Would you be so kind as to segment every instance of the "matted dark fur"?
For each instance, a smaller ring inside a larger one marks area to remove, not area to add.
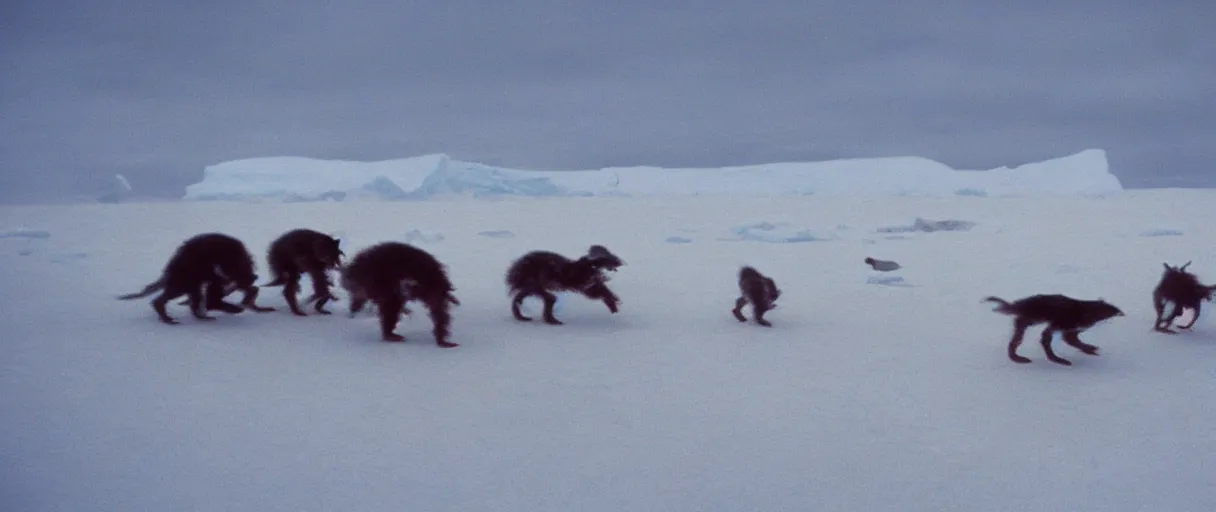
[[[433,325],[433,334],[437,345],[445,348],[459,346],[448,341],[451,319],[448,304],[460,304],[452,294],[454,289],[447,275],[445,266],[428,252],[408,244],[397,242],[382,242],[359,252],[341,271],[340,285],[348,291],[350,299],[350,317],[354,316],[370,301],[376,304],[379,315],[382,340],[392,342],[405,341],[404,337],[394,332],[408,300],[419,300],[428,308]]]
[[[167,314],[166,307],[168,302],[179,296],[188,295],[188,303],[194,317],[203,320],[212,320],[216,317],[207,316],[206,310],[218,310],[230,314],[241,313],[245,308],[222,300],[226,295],[236,289],[244,290],[244,295],[241,305],[259,312],[274,311],[274,308],[262,307],[255,304],[259,289],[254,283],[257,278],[253,258],[240,240],[221,233],[204,233],[186,240],[177,249],[163,269],[161,278],[145,287],[141,292],[119,296],[120,301],[145,297],[159,290],[163,290],[162,294],[151,301],[151,305],[161,321],[167,324],[180,323]]]
[[[297,303],[296,296],[300,288],[300,279],[304,273],[308,275],[313,286],[313,294],[306,303],[316,302],[314,309],[319,314],[331,314],[323,308],[327,302],[336,299],[330,291],[331,282],[327,274],[329,269],[339,269],[344,252],[340,248],[340,240],[323,233],[309,229],[296,229],[283,234],[270,245],[267,255],[267,259],[270,270],[275,280],[262,286],[284,286],[282,293],[292,313],[299,316],[306,316]]]
[[[1120,309],[1102,300],[1081,300],[1058,294],[1039,294],[1020,299],[1011,303],[1000,298],[990,296],[983,300],[999,304],[993,311],[1014,317],[1014,333],[1008,344],[1008,358],[1017,363],[1030,363],[1030,359],[1017,354],[1017,349],[1029,327],[1039,324],[1047,323],[1041,335],[1040,341],[1047,358],[1051,361],[1063,365],[1071,365],[1071,362],[1056,355],[1051,346],[1054,333],[1060,332],[1065,343],[1089,355],[1097,355],[1098,347],[1086,343],[1079,339],[1079,334],[1098,323],[1117,316],[1125,316]]]
[[[744,265],[738,272],[738,284],[741,295],[737,298],[732,313],[739,322],[746,322],[747,318],[742,313],[742,308],[749,303],[752,305],[753,317],[757,324],[767,327],[772,327],[771,323],[763,317],[766,312],[775,308],[775,301],[780,297],[781,291],[777,286],[774,280],[764,275],[753,267]]]
[[[557,300],[555,292],[577,292],[592,300],[602,300],[611,313],[618,313],[620,299],[604,284],[610,279],[603,271],[615,271],[625,263],[602,245],[591,245],[586,254],[574,261],[555,252],[539,250],[528,252],[513,262],[507,270],[505,281],[513,298],[511,308],[512,313],[518,321],[532,321],[531,317],[524,316],[520,309],[524,300],[531,295],[539,296],[544,302],[543,319],[547,324],[562,325],[554,316],[553,308]]]
[[[1182,315],[1184,309],[1194,310],[1194,316],[1188,324],[1178,326],[1179,329],[1191,329],[1200,316],[1202,300],[1212,301],[1216,286],[1203,285],[1194,274],[1185,270],[1192,263],[1189,261],[1178,268],[1163,262],[1164,270],[1161,278],[1152,295],[1156,318],[1154,326],[1155,331],[1173,334],[1177,332],[1170,329],[1175,319]],[[1165,315],[1165,306],[1167,302],[1173,305],[1172,313]]]

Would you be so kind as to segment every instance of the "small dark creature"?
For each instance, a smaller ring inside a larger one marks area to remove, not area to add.
[[[274,308],[262,307],[255,304],[259,289],[254,283],[257,279],[253,258],[239,239],[220,233],[204,233],[186,240],[177,249],[163,269],[161,278],[145,287],[141,292],[119,296],[120,301],[145,297],[159,290],[163,290],[161,295],[151,301],[151,305],[161,321],[167,324],[176,324],[180,322],[167,315],[166,304],[178,296],[187,295],[192,314],[200,320],[212,320],[216,318],[205,314],[209,310],[217,310],[232,314],[241,313],[245,308],[222,300],[229,293],[238,289],[245,291],[241,305],[258,312],[274,311]]]
[[[543,319],[547,324],[560,325],[564,323],[554,317],[553,309],[557,300],[556,292],[575,291],[592,300],[602,300],[611,313],[618,313],[620,300],[605,284],[610,278],[604,274],[605,270],[614,272],[625,263],[602,245],[591,245],[586,253],[575,261],[554,252],[540,250],[528,252],[510,265],[505,280],[513,299],[511,307],[512,314],[518,321],[532,321],[530,317],[523,315],[520,309],[524,300],[531,295],[539,296],[544,302]]]
[[[1178,326],[1179,329],[1190,330],[1200,317],[1202,300],[1212,301],[1216,286],[1203,285],[1194,274],[1185,270],[1192,263],[1189,261],[1178,268],[1163,262],[1164,270],[1162,276],[1152,295],[1156,317],[1154,331],[1172,334],[1177,333],[1171,327],[1175,319],[1182,315],[1184,309],[1194,310],[1194,316],[1188,324]],[[1172,302],[1173,308],[1169,316],[1165,316],[1165,305]]]
[[[344,252],[340,248],[340,240],[320,232],[308,229],[296,229],[283,234],[271,244],[268,250],[267,259],[271,273],[276,277],[273,281],[262,286],[284,286],[282,293],[292,313],[299,316],[306,316],[297,303],[296,296],[300,288],[300,277],[307,273],[313,285],[313,294],[306,303],[316,302],[314,309],[319,314],[331,314],[322,307],[328,302],[337,298],[330,293],[331,281],[326,272],[331,269],[339,269]]]
[[[1098,347],[1086,343],[1079,339],[1079,334],[1098,323],[1124,314],[1120,309],[1102,300],[1080,300],[1058,294],[1049,295],[1039,294],[1020,299],[1011,303],[997,297],[988,297],[983,300],[999,304],[993,311],[1014,317],[1014,333],[1008,344],[1008,357],[1016,363],[1030,363],[1030,359],[1016,354],[1028,327],[1044,323],[1048,324],[1041,333],[1040,341],[1047,358],[1051,361],[1063,365],[1071,365],[1071,362],[1056,355],[1051,346],[1054,333],[1060,332],[1065,343],[1089,355],[1098,355]]]
[[[864,259],[865,263],[871,266],[874,270],[886,272],[897,270],[903,267],[894,261],[884,260],[880,260],[869,257]]]
[[[738,273],[738,284],[741,295],[736,301],[732,313],[739,322],[746,322],[746,318],[742,313],[742,308],[750,303],[752,307],[754,320],[757,324],[767,327],[773,326],[763,316],[766,312],[775,308],[775,301],[780,297],[781,291],[777,286],[774,280],[764,275],[751,266],[743,266]]]
[[[360,251],[341,271],[340,285],[349,292],[351,318],[370,301],[376,304],[379,315],[382,341],[400,342],[406,339],[394,332],[407,302],[411,300],[419,300],[428,308],[433,325],[433,335],[438,346],[446,348],[459,346],[447,340],[451,319],[448,304],[460,304],[452,294],[454,289],[446,273],[446,268],[428,252],[408,244],[397,242],[383,242]]]

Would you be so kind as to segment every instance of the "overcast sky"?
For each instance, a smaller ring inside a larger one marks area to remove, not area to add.
[[[614,0],[5,0],[0,10],[0,201],[59,200],[98,193],[113,174],[124,173],[143,196],[179,197],[208,164],[249,157],[281,155],[370,160],[446,152],[459,159],[533,169],[595,168],[615,165],[714,166],[851,157],[912,155],[932,158],[957,168],[990,168],[1061,156],[1092,147],[1106,149],[1113,169],[1127,187],[1216,185],[1216,0],[1022,0],[1018,1]]]

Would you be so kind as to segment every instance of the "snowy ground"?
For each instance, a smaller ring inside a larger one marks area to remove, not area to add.
[[[1216,281],[1212,191],[1140,191],[1109,199],[890,199],[859,201],[806,198],[738,200],[552,199],[372,204],[139,204],[0,208],[0,271],[3,347],[0,357],[0,501],[8,511],[273,511],[427,511],[982,510],[1216,510],[1215,324],[1204,316],[1192,334],[1153,334],[1150,294],[1164,262],[1186,262],[1207,282]],[[290,316],[277,289],[266,289],[260,303],[281,308],[273,314],[245,313],[199,324],[180,305],[169,309],[182,325],[160,325],[145,301],[114,300],[151,282],[174,247],[187,236],[216,229],[243,238],[264,268],[263,252],[274,236],[297,226],[344,233],[349,254],[374,242],[411,236],[448,265],[463,306],[454,309],[453,350],[434,346],[422,308],[402,325],[407,344],[381,344],[373,317]],[[601,304],[566,297],[559,315],[568,325],[519,324],[511,319],[501,275],[512,259],[536,247],[576,255],[593,243],[603,243],[627,262],[610,284],[623,299],[622,312],[611,316]],[[1072,368],[1047,363],[1032,335],[1021,351],[1035,363],[1017,366],[1004,356],[1011,323],[979,299],[1054,292],[1112,301],[1129,314],[1092,329],[1084,338],[1102,348],[1098,358],[1056,344]],[[730,314],[740,264],[751,264],[775,278],[784,291],[770,329],[736,322]],[[898,261],[897,287],[871,283],[865,256]],[[972,221],[967,231],[908,232],[916,219]],[[762,222],[765,241],[738,240]],[[774,244],[784,230],[810,242]]]

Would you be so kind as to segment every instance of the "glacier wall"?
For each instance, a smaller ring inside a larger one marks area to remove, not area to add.
[[[546,171],[512,169],[454,160],[444,153],[373,162],[326,160],[285,156],[236,160],[205,167],[202,181],[188,186],[183,199],[293,202],[332,200],[422,200],[441,197],[527,196],[532,197],[607,196],[646,197],[811,195],[837,197],[920,196],[1032,197],[1037,196],[1106,196],[1124,190],[1119,179],[1110,173],[1104,150],[1090,149],[1068,156],[1018,166],[983,170],[956,170],[930,159],[915,157],[848,159],[817,162],[779,163],[713,168],[616,167],[592,170]]]

